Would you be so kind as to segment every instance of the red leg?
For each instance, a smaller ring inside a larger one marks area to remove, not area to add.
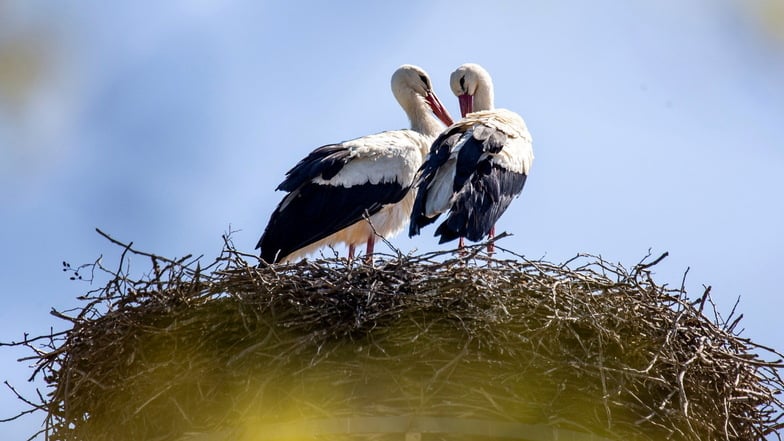
[[[366,254],[365,258],[368,264],[373,262],[373,257],[375,240],[375,236],[370,236],[368,239],[366,247]]]
[[[459,237],[458,244],[458,253],[460,257],[465,257],[467,254],[465,250],[464,249],[465,244],[464,243],[464,237]]]
[[[492,242],[488,244],[487,249],[488,253],[492,255],[494,251],[494,243]],[[495,237],[495,229],[494,225],[493,225],[490,230],[488,235],[491,240]]]
[[[366,249],[366,254],[367,256],[372,258],[374,251],[375,240],[375,236],[370,236],[367,242]]]
[[[348,250],[348,258],[349,260],[353,260],[355,255],[355,246],[354,244],[350,244]]]

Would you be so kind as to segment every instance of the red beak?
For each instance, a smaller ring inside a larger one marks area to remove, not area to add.
[[[451,117],[448,112],[435,94],[434,92],[430,92],[425,98],[428,104],[435,115],[440,120],[448,127],[452,125],[453,121]]]
[[[458,95],[459,104],[462,118],[464,117],[469,113],[473,113],[473,95],[468,94]]]

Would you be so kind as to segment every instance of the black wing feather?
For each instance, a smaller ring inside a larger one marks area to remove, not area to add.
[[[273,213],[267,226],[256,247],[261,249],[261,258],[268,263],[273,263],[297,250],[324,238],[363,219],[364,214],[372,215],[378,212],[384,205],[400,201],[409,189],[396,182],[387,183],[355,185],[350,187],[335,185],[325,185],[309,182],[285,197]]]
[[[309,181],[317,177],[327,180],[332,178],[352,159],[349,151],[343,144],[328,144],[320,147],[314,150],[301,160],[290,170],[286,174],[286,178],[276,189],[290,192],[294,191]]]
[[[523,189],[526,178],[525,174],[513,172],[492,163],[487,159],[477,164],[475,171],[470,180],[461,191],[452,206],[446,219],[436,230],[435,235],[440,237],[439,243],[447,242],[460,237],[465,237],[474,242],[482,240],[488,233],[508,207],[511,202]]]
[[[459,193],[465,184],[477,170],[482,155],[486,153],[496,154],[501,151],[507,140],[506,134],[492,127],[481,124],[476,124],[472,129],[467,131],[463,137],[464,143],[461,148],[457,158],[456,170],[453,191]]]
[[[422,227],[432,223],[438,218],[438,215],[431,217],[425,216],[425,205],[427,199],[428,189],[439,168],[447,162],[450,156],[452,148],[458,143],[464,132],[465,127],[456,126],[444,132],[433,142],[429,155],[421,166],[417,174],[418,177],[414,185],[417,189],[417,193],[412,210],[409,227],[409,238],[419,234]]]

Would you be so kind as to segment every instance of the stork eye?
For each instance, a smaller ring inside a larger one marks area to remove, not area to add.
[[[465,76],[464,76],[460,78],[459,83],[462,91],[465,92],[466,92],[465,83]]]
[[[428,77],[424,75],[419,75],[419,77],[425,85],[428,90],[431,88],[430,85]]]

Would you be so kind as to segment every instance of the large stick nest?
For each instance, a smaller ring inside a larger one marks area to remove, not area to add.
[[[505,250],[489,258],[478,245],[461,253],[379,256],[374,264],[330,258],[260,268],[253,257],[237,252],[228,239],[222,255],[206,268],[190,257],[172,260],[137,251],[124,243],[118,269],[108,269],[101,261],[73,273],[109,274],[107,284],[84,295],[81,310],[55,314],[69,322],[68,330],[20,343],[35,349],[36,370],[52,388],[39,406],[47,413],[44,431],[51,440],[296,439],[403,439],[391,423],[404,416],[424,427],[435,421],[438,430],[407,429],[399,431],[431,438],[437,432],[449,439],[567,439],[658,440],[759,440],[783,428],[779,353],[735,334],[739,318],[721,318],[706,291],[690,300],[682,286],[673,288],[655,283],[647,257],[629,270],[594,256],[581,255],[563,264],[529,260]],[[128,276],[129,257],[152,259],[152,270],[138,280]]]

